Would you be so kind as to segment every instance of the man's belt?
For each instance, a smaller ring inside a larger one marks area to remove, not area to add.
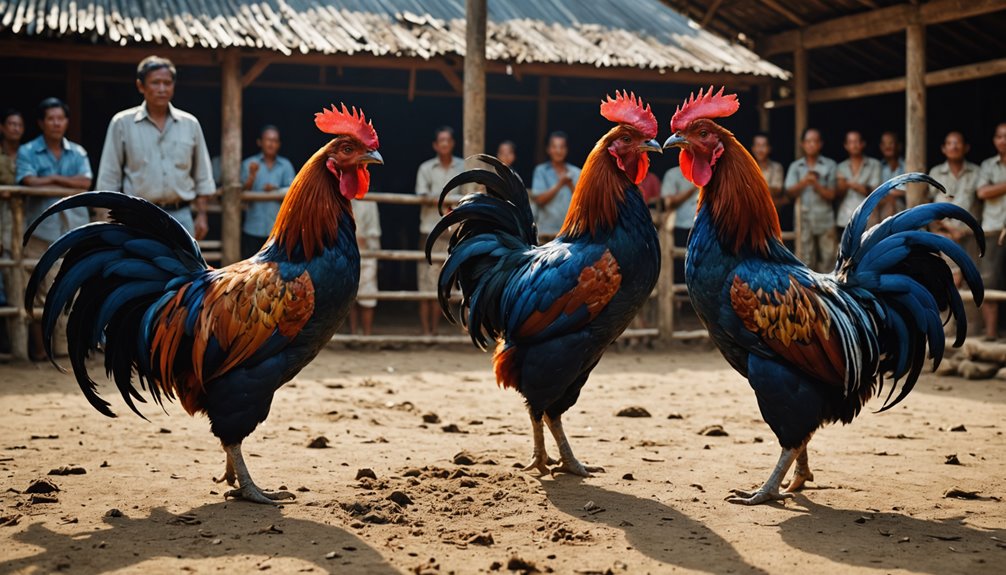
[[[191,203],[191,201],[180,200],[172,202],[153,202],[159,207],[166,211],[176,211],[188,207]]]

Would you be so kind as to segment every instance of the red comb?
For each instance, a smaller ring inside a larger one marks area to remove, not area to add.
[[[630,125],[641,132],[648,139],[654,138],[657,133],[658,125],[649,105],[643,105],[641,98],[637,98],[634,93],[620,92],[616,91],[616,96],[614,100],[609,95],[606,101],[601,102],[600,112],[603,117],[615,123]]]
[[[682,131],[693,121],[700,118],[709,118],[726,117],[735,113],[739,107],[739,102],[736,94],[723,95],[724,87],[717,93],[713,95],[713,85],[704,95],[701,88],[697,96],[693,93],[682,105],[677,108],[670,125],[672,132]]]
[[[333,104],[331,110],[326,109],[316,114],[315,121],[317,127],[323,132],[335,135],[348,135],[357,138],[369,149],[377,149],[379,145],[377,134],[372,125],[366,118],[362,110],[358,110],[354,106],[350,111],[343,102],[340,110]]]

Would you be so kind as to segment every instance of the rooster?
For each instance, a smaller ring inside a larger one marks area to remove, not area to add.
[[[974,263],[956,243],[920,229],[933,220],[952,217],[969,225],[981,243],[983,235],[975,219],[965,210],[946,202],[910,208],[866,231],[869,215],[892,190],[908,182],[925,182],[942,190],[942,185],[922,174],[902,175],[879,186],[856,211],[844,233],[834,273],[814,273],[784,247],[772,199],[756,162],[728,131],[711,120],[732,115],[740,107],[735,95],[709,92],[688,99],[674,114],[665,148],[679,147],[683,174],[700,189],[697,214],[687,247],[686,281],[693,306],[712,339],[731,366],[747,378],[756,395],[761,414],[781,443],[782,453],[769,479],[754,493],[734,489],[728,501],[751,505],[788,498],[812,478],[806,446],[814,432],[827,422],[851,423],[871,397],[882,393],[886,378],[891,385],[881,412],[899,404],[913,388],[925,363],[927,343],[934,370],[942,358],[945,342],[940,313],[947,310],[957,321],[956,347],[963,343],[967,329],[963,305],[947,263],[939,254],[946,254],[960,267],[979,305],[985,291]],[[783,478],[796,460],[795,474],[782,494]]]
[[[92,406],[106,416],[114,416],[88,373],[85,358],[102,349],[106,374],[113,379],[127,406],[143,418],[134,401],[146,402],[133,383],[133,373],[158,405],[177,397],[188,414],[205,413],[227,456],[223,480],[235,488],[224,495],[260,503],[295,498],[289,491],[265,492],[253,483],[241,452],[241,442],[267,417],[275,391],[307,365],[330,339],[346,317],[357,292],[360,261],[350,200],[365,196],[369,186],[368,164],[382,164],[376,131],[362,112],[342,106],[315,114],[318,129],[335,137],[310,158],[291,184],[266,245],[252,258],[215,270],[206,264],[195,241],[176,220],[150,202],[118,193],[90,192],[66,198],[45,211],[25,232],[25,242],[43,219],[73,207],[108,208],[110,221],[87,224],[58,238],[39,261],[26,288],[25,305],[30,314],[38,286],[60,257],[64,258],[47,297],[42,318],[47,353],[52,357],[53,330],[58,313],[68,309],[67,336],[70,363],[79,386]]]
[[[462,291],[462,317],[474,344],[485,351],[491,338],[497,341],[493,362],[498,386],[515,389],[525,398],[531,419],[534,443],[533,460],[525,469],[547,474],[559,471],[585,476],[602,468],[585,466],[575,458],[562,427],[561,415],[576,403],[582,387],[607,347],[621,334],[651,293],[658,277],[660,262],[657,236],[637,184],[645,178],[649,165],[648,152],[662,152],[655,138],[658,124],[649,107],[633,95],[618,92],[600,105],[601,116],[616,124],[597,143],[585,162],[561,231],[553,241],[537,246],[537,233],[525,187],[517,174],[492,156],[477,156],[496,171],[478,169],[459,174],[446,185],[439,202],[456,186],[472,183],[484,184],[486,192],[467,195],[434,229],[425,247],[429,258],[435,239],[452,225],[459,224],[451,239],[448,258],[441,270],[438,289],[440,304],[449,320],[457,322],[448,302],[455,283]],[[543,436],[543,419],[556,441],[562,461],[551,470]]]

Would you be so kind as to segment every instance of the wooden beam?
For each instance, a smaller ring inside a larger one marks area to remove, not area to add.
[[[407,90],[407,99],[409,102],[413,102],[415,98],[416,92],[416,81],[417,73],[416,69],[413,67],[409,69],[408,85]]]
[[[926,53],[925,38],[925,27],[916,21],[907,27],[906,34],[906,152],[905,167],[908,172],[926,172],[926,99],[925,66]],[[924,202],[927,188],[924,184],[908,184],[906,198],[908,207],[914,207]]]
[[[221,165],[223,184],[223,196],[221,200],[222,216],[221,238],[222,242],[222,263],[226,265],[240,260],[241,209],[241,185],[240,181],[242,106],[242,94],[240,60],[240,53],[236,50],[224,50],[221,72]]]
[[[906,77],[900,77],[850,85],[809,91],[809,103],[816,103],[845,100],[906,91],[907,86]],[[931,87],[984,78],[1006,73],[1006,58],[999,59],[934,71],[925,74],[925,86]],[[769,108],[785,107],[794,105],[794,99],[786,99],[766,102],[765,106]]]
[[[540,163],[544,161],[545,157],[547,131],[548,123],[548,111],[550,84],[550,80],[548,76],[543,76],[539,78],[539,86],[537,98],[537,118],[536,135],[534,157],[536,163]]]
[[[250,86],[265,70],[272,62],[271,59],[264,57],[259,57],[249,70],[245,72],[241,79],[241,84],[242,88],[246,88]]]
[[[707,10],[700,22],[700,26],[705,29],[709,23],[713,20],[717,11],[722,3],[722,0],[714,0],[714,1]]]
[[[922,5],[900,4],[838,18],[804,27],[802,41],[796,29],[767,37],[759,46],[759,53],[765,57],[795,50],[798,43],[809,49],[829,46],[897,33],[906,29],[912,20],[913,14],[918,13],[920,25],[930,25],[973,17],[1006,9],[1006,4],[1001,0],[933,0]]]
[[[807,25],[807,22],[790,10],[775,0],[761,0],[762,4],[768,7],[774,11],[780,14],[798,26],[802,27]]]
[[[466,42],[464,64],[463,117],[463,153],[466,158],[485,151],[486,106],[486,39],[487,17],[487,0],[466,0]]]
[[[794,154],[797,158],[802,157],[802,148],[801,143],[803,132],[808,126],[809,107],[808,102],[808,61],[807,50],[799,45],[794,54],[794,73],[795,129],[795,141]]]
[[[151,47],[112,47],[100,45],[86,45],[48,41],[0,40],[0,52],[4,57],[15,58],[78,61],[104,63],[130,63],[135,64],[151,54]],[[177,65],[190,65],[211,66],[219,64],[218,52],[204,49],[171,48],[157,47],[157,54],[170,59]]]
[[[759,126],[759,131],[766,133],[770,132],[770,110],[763,105],[763,103],[772,100],[772,86],[768,84],[763,84],[758,87],[758,98],[759,104],[758,108]]]
[[[67,63],[65,82],[65,100],[70,109],[70,120],[66,136],[72,141],[77,142],[81,142],[84,112],[82,102],[82,94],[81,65],[79,61],[71,61]]]
[[[453,68],[441,62],[435,69],[440,72],[454,91],[460,94],[464,92],[464,82]]]

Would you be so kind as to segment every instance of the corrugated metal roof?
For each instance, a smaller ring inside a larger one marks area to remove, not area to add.
[[[464,54],[464,0],[334,0],[326,2],[311,0],[0,0],[0,35],[35,38],[61,38],[122,45],[149,44],[198,48],[248,47],[284,53],[363,54],[424,58]],[[787,78],[788,73],[741,46],[710,33],[657,0],[516,0],[490,2],[486,52],[489,60],[512,63],[568,63],[601,67],[620,66],[673,71],[720,72]]]

